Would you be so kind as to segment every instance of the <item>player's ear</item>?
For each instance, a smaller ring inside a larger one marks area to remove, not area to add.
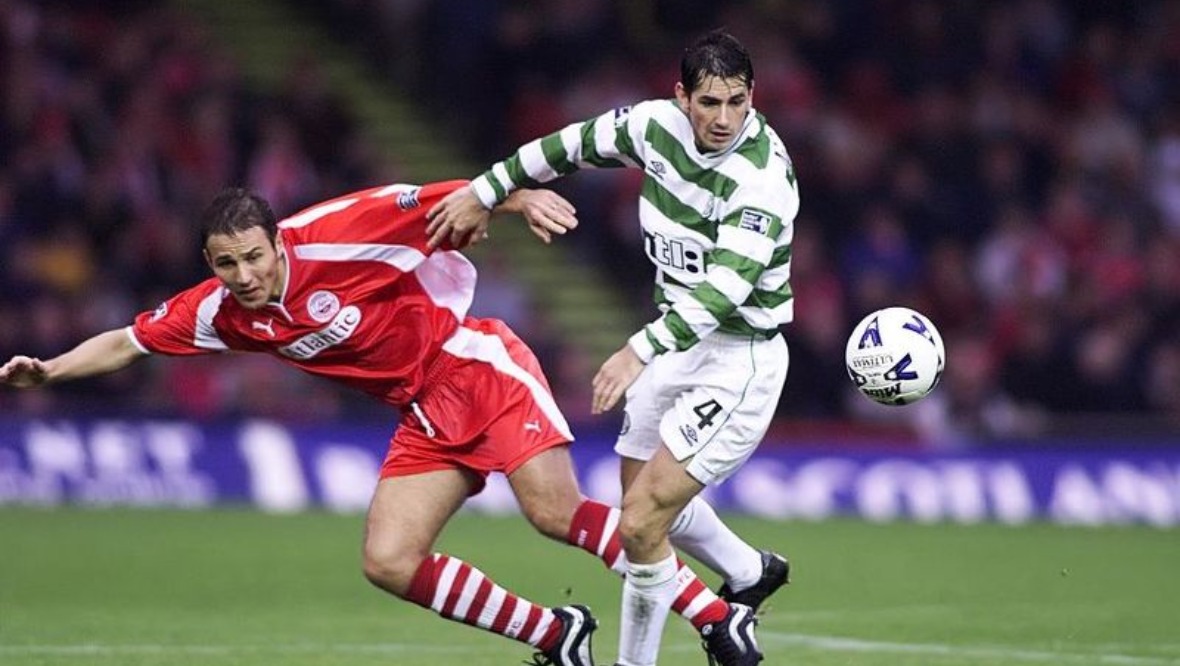
[[[202,249],[202,255],[208,267],[211,269],[213,268],[212,258],[209,252],[207,247]]]
[[[686,115],[689,111],[690,105],[689,94],[682,82],[677,82],[675,85],[675,95],[681,109]]]

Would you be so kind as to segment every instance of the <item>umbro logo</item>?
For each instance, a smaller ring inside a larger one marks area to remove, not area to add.
[[[530,431],[541,432],[542,429],[539,420],[534,420],[530,421],[526,421],[523,426],[525,431]]]
[[[662,179],[668,169],[662,161],[652,161],[649,166],[649,171],[658,178]]]

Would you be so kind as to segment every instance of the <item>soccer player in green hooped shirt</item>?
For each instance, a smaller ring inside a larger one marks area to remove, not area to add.
[[[552,180],[581,168],[635,167],[646,172],[638,205],[645,252],[656,268],[655,299],[661,313],[604,363],[593,381],[593,413],[607,412],[626,394],[623,425],[615,449],[622,457],[623,506],[620,515],[578,515],[573,528],[594,537],[617,526],[626,555],[619,665],[654,666],[663,626],[670,607],[689,618],[702,634],[709,658],[726,666],[754,665],[763,658],[754,636],[754,610],[789,578],[786,558],[753,548],[733,533],[698,495],[707,486],[723,482],[751,456],[769,426],[786,377],[789,353],[777,327],[792,320],[794,303],[789,285],[790,247],[799,198],[794,168],[779,137],[752,105],[754,80],[751,58],[737,39],[720,30],[705,35],[685,51],[674,99],[650,100],[608,112],[533,141],[436,205],[429,213],[432,244],[449,239],[458,246],[485,238],[490,209],[519,187]],[[718,599],[679,608],[678,588],[684,579],[673,543],[726,577]],[[555,206],[548,217],[528,222],[544,241],[577,225],[574,210]]]

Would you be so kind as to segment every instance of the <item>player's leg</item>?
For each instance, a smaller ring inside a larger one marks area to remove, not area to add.
[[[676,460],[667,449],[660,449],[637,474],[624,498],[619,528],[628,563],[623,592],[619,663],[628,666],[647,666],[656,663],[662,631],[667,615],[678,595],[683,593],[686,586],[694,583],[699,587],[694,614],[709,626],[724,619],[729,610],[728,605],[706,589],[691,570],[677,559],[669,542],[667,531],[682,508],[705,487],[685,472],[686,464]]]
[[[697,388],[702,380],[710,380],[701,373],[714,373],[727,363],[718,363],[713,357],[720,352],[708,344],[685,352],[657,357],[644,371],[627,393],[623,424],[615,448],[621,459],[621,483],[624,494],[643,465],[661,446],[660,426],[665,415],[674,409],[677,398]],[[785,564],[785,559],[761,553],[739,537],[722,522],[703,498],[695,496],[673,523],[670,534],[673,545],[699,560],[725,579],[724,589],[757,590],[767,595],[785,581],[785,574],[780,579],[777,564]],[[609,535],[617,524],[617,518],[600,509],[589,508],[576,514],[571,540],[605,545],[611,543]],[[677,599],[674,609],[684,615],[700,629],[699,620],[689,615],[699,602],[691,594],[695,586],[686,587],[687,597]],[[614,570],[622,572],[622,564],[603,558]],[[771,573],[770,585],[762,584],[764,570]],[[762,562],[769,557],[776,567],[765,569]],[[601,554],[610,555],[613,551],[600,545]],[[728,365],[741,367],[742,360]],[[733,383],[717,378],[718,383]]]
[[[539,363],[530,348],[501,321],[469,319],[464,323],[464,345],[450,345],[449,353],[482,362],[471,367],[465,384],[453,387],[450,394],[470,395],[470,405],[449,405],[452,412],[482,410],[479,456],[485,469],[501,470],[507,477],[524,515],[539,532],[553,539],[563,540],[569,532],[573,516],[583,502],[569,449],[573,435],[553,396]]]
[[[764,339],[717,335],[699,343],[703,358],[696,359],[691,378],[679,380],[687,389],[677,396],[673,409],[665,413],[660,423],[661,441],[675,460],[686,461],[685,472],[703,485],[716,485],[733,475],[755,451],[770,423],[785,379],[787,350],[782,338]],[[725,666],[752,665],[761,660],[761,654],[754,637],[755,619],[751,607],[731,598],[730,612],[724,620],[702,630],[706,652],[711,659]],[[702,522],[720,523],[712,511],[707,511]],[[634,483],[639,484],[646,474],[641,470]]]
[[[468,319],[443,350],[459,361],[424,397],[410,423],[432,422],[427,440],[447,442],[439,450],[462,467],[487,472],[504,472],[530,507],[529,518],[544,533],[556,536],[568,528],[569,516],[581,499],[566,445],[573,438],[532,352],[502,321]],[[591,638],[598,624],[585,606],[572,605],[551,609],[533,608],[524,613],[524,600],[517,600],[515,612],[507,605],[490,628],[504,631],[540,648],[535,663],[574,666],[593,665]],[[475,604],[497,602],[506,594],[493,589],[486,593],[487,583],[469,581],[466,585],[475,595],[466,620],[477,612]],[[548,631],[541,633],[550,616],[557,618]],[[548,475],[549,484],[541,482]]]
[[[675,411],[677,397],[696,389],[701,378],[701,369],[714,365],[710,356],[714,350],[702,348],[671,356],[657,357],[646,369],[627,394],[623,427],[615,447],[620,457],[621,487],[625,495],[644,464],[662,446],[661,424],[666,414]],[[761,572],[761,559],[758,551],[742,540],[720,521],[702,497],[694,497],[673,523],[670,532],[672,543],[723,576],[728,584],[738,587],[754,583]],[[695,420],[687,426],[698,425]]]
[[[627,562],[617,527],[620,513],[618,509],[581,496],[567,445],[544,450],[508,476],[524,515],[541,533],[551,538],[565,541],[595,555],[620,576],[626,574]],[[680,582],[672,606],[673,611],[685,617],[699,630],[717,620],[717,606],[710,606],[718,597],[689,569],[678,561],[677,578]]]
[[[573,515],[566,538],[567,542],[596,556],[610,569],[620,575],[626,575],[627,562],[618,529],[621,513],[619,509],[588,499],[579,505]],[[658,371],[658,361],[645,368],[627,393],[623,424],[618,444],[631,447],[645,459],[658,448],[658,424],[660,410],[671,405],[670,399],[665,406],[653,390],[653,377]]]
[[[590,499],[584,499],[579,505],[573,516],[566,539],[568,543],[596,556],[610,569],[621,576],[626,576],[627,562],[618,528],[621,513],[619,509]],[[672,611],[687,619],[699,631],[716,621],[717,616],[715,602],[718,598],[692,570],[678,560],[677,580],[679,581],[676,595],[672,603]]]
[[[463,503],[479,482],[472,473],[456,469],[442,469],[422,473],[386,478],[380,481],[373,495],[366,519],[363,559],[365,577],[374,585],[397,596],[408,599],[415,577],[423,562],[430,558],[434,544],[442,528]]]
[[[673,447],[663,446],[635,475],[625,496],[621,527],[629,558],[649,558],[672,549],[667,532],[689,502],[708,484],[725,477],[726,472],[713,477],[708,471],[717,461],[716,452],[704,447],[691,457],[685,455],[684,442],[679,442]],[[757,622],[752,608],[738,603],[727,603],[701,585],[689,568],[678,562],[677,589],[682,591],[684,581],[690,579],[704,589],[698,596],[699,603],[708,604],[696,610],[691,619],[700,632],[710,664],[722,666],[756,666],[763,658],[753,633]],[[666,566],[654,570],[644,570],[633,565],[624,588],[623,629],[620,638],[620,653],[629,655],[620,663],[644,666],[655,663],[659,644],[658,629],[662,629],[661,603],[667,598],[669,585],[658,583],[667,573]],[[649,577],[650,587],[645,591],[644,577]],[[658,544],[653,540],[662,535],[663,543]],[[635,624],[633,635],[625,628]]]
[[[523,513],[533,526],[548,537],[564,541],[596,556],[609,568],[620,575],[626,575],[627,563],[618,529],[620,510],[614,507],[581,496],[567,445],[545,450],[522,465],[508,477]],[[699,630],[716,620],[715,613],[709,612],[717,596],[689,569],[680,562],[677,577],[680,583],[671,609],[687,619]]]
[[[669,536],[673,546],[686,552],[725,578],[727,583],[737,589],[744,589],[756,583],[761,573],[761,558],[759,552],[733,532],[717,515],[711,506],[699,495],[694,497],[675,519],[669,530]],[[625,494],[643,465],[643,461],[623,457],[620,470],[622,486]]]
[[[484,374],[468,380],[472,387],[466,391],[480,397],[473,404],[496,413],[487,419],[481,447],[488,468],[502,470],[507,476],[525,516],[541,533],[554,539],[564,540],[577,528],[575,517],[582,508],[604,517],[612,508],[581,496],[569,449],[573,436],[552,394],[539,363],[530,349],[502,321],[469,319],[464,323],[465,344],[453,346],[450,352],[463,358],[477,359],[486,364]],[[452,393],[463,396],[464,390],[457,388]],[[608,533],[615,535],[615,522]],[[495,397],[501,406],[491,405]],[[583,543],[582,548],[591,549],[591,545]],[[617,542],[617,535],[606,538]],[[622,554],[618,545],[615,555]]]
[[[507,477],[523,514],[530,524],[542,534],[556,540],[565,541],[569,532],[573,517],[584,501],[580,491],[568,445],[561,445],[542,450],[515,469]]]
[[[431,551],[441,529],[470,493],[482,483],[479,477],[469,472],[456,469],[445,469],[404,476],[388,477],[378,484],[367,517],[364,547],[364,573],[373,584],[406,600],[431,610],[444,618],[483,629],[533,646],[543,653],[559,650],[562,643],[588,631],[586,624],[593,621],[574,606],[571,610],[545,608],[509,592],[479,570],[459,558]],[[564,666],[593,666],[587,645],[585,653],[549,661]]]
[[[566,534],[569,541],[597,555],[613,569],[622,573],[627,570],[617,529],[620,512],[614,508],[581,497],[569,452],[560,436],[567,431],[563,421],[553,417],[554,407],[539,370],[527,349],[509,344],[511,363],[502,358],[497,367],[501,374],[523,380],[530,397],[516,402],[512,413],[503,413],[488,430],[489,450],[496,451],[525,515],[540,532],[556,539]],[[707,588],[687,566],[672,557],[673,607],[691,620],[699,630],[705,633],[727,617],[730,608]],[[693,496],[702,485],[689,481]],[[519,370],[523,369],[536,381],[529,381]],[[531,444],[521,435],[525,433],[533,434]]]
[[[671,366],[662,375],[663,390],[677,395],[673,407],[663,411],[659,420],[660,438],[666,442],[680,441],[680,458],[696,451],[697,442],[708,443],[708,448],[696,463],[699,469],[697,478],[708,483],[719,482],[737,470],[757,447],[770,424],[781,393],[789,361],[788,349],[780,335],[772,339],[745,339],[734,336],[713,336],[688,352],[682,368]],[[669,532],[673,544],[725,578],[719,593],[727,600],[758,608],[764,600],[789,581],[789,565],[785,557],[772,552],[757,550],[731,530],[700,495],[692,500],[675,520]],[[624,461],[621,472],[624,490],[642,461]]]
[[[756,549],[733,531],[717,514],[711,505],[702,496],[695,496],[674,521],[669,531],[670,541],[674,547],[692,556],[724,579],[724,583],[718,593],[725,600],[744,604],[758,610],[762,602],[789,581],[789,564],[786,558],[774,552]],[[620,470],[622,485],[625,493],[644,461],[623,457]]]

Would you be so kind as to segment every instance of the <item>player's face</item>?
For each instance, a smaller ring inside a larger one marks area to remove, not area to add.
[[[242,232],[230,235],[216,234],[209,236],[205,250],[206,261],[215,274],[243,307],[253,310],[262,308],[271,300],[278,300],[281,296],[286,275],[285,260],[280,250],[281,242],[277,237],[273,244],[261,227],[252,227]]]
[[[676,83],[676,96],[683,111],[687,114],[693,130],[697,148],[703,152],[716,152],[728,148],[736,138],[741,130],[752,101],[753,90],[739,78],[724,78],[717,76],[707,76],[690,95],[681,83]]]

